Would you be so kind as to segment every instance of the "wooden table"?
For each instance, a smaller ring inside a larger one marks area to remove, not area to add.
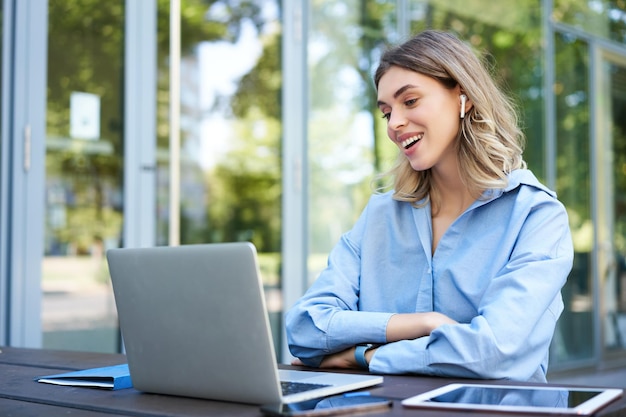
[[[126,357],[121,354],[108,354],[4,347],[0,349],[0,416],[80,416],[98,417],[111,416],[226,416],[261,416],[258,406],[234,403],[143,393],[131,388],[115,391],[100,389],[60,386],[35,382],[35,377],[71,371],[126,363]],[[366,416],[397,416],[428,417],[467,416],[467,412],[407,409],[399,403],[403,399],[454,382],[460,382],[464,380],[419,376],[385,376],[385,382],[380,386],[369,389],[372,394],[387,397],[394,400],[394,406],[387,412],[368,412]],[[599,411],[598,416],[626,416],[626,397],[622,398]],[[486,416],[491,417],[506,416],[510,417],[514,414],[471,412],[472,417]]]

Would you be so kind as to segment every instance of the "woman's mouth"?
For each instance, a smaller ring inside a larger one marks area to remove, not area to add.
[[[402,141],[400,144],[404,149],[408,149],[412,147],[417,142],[422,139],[423,135],[424,134],[418,134],[420,135],[415,135],[408,138]]]

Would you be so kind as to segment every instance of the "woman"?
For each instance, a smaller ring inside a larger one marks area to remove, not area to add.
[[[330,254],[328,266],[286,316],[288,343],[297,363],[318,367],[364,368],[376,373],[415,373],[453,377],[546,381],[549,347],[563,304],[560,292],[572,267],[573,250],[566,211],[553,192],[541,185],[522,160],[523,138],[512,103],[499,89],[471,49],[450,33],[428,30],[384,54],[375,75],[379,109],[386,120],[388,137],[400,148],[399,160],[391,172],[394,182],[394,191],[374,194],[353,228],[344,235]]]

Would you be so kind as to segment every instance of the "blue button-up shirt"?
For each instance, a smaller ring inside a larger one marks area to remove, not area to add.
[[[392,199],[391,193],[373,195],[354,227],[342,237],[330,254],[327,267],[285,317],[290,351],[307,365],[318,366],[325,355],[341,351],[360,343],[381,343],[369,363],[370,371],[377,373],[413,373],[457,377],[546,381],[549,347],[563,304],[560,292],[572,267],[573,248],[566,211],[553,192],[544,187],[529,170],[516,170],[509,175],[507,189],[487,191],[449,226],[432,256],[432,225],[430,204],[420,207]],[[442,325],[423,338],[386,343],[386,325],[394,313],[441,312],[459,323]]]

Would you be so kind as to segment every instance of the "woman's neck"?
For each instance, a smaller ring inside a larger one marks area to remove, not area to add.
[[[462,181],[460,173],[455,170],[444,175],[440,172],[433,172],[432,180],[431,203],[433,217],[441,215],[456,218],[462,213],[474,202],[475,198],[465,183]]]

